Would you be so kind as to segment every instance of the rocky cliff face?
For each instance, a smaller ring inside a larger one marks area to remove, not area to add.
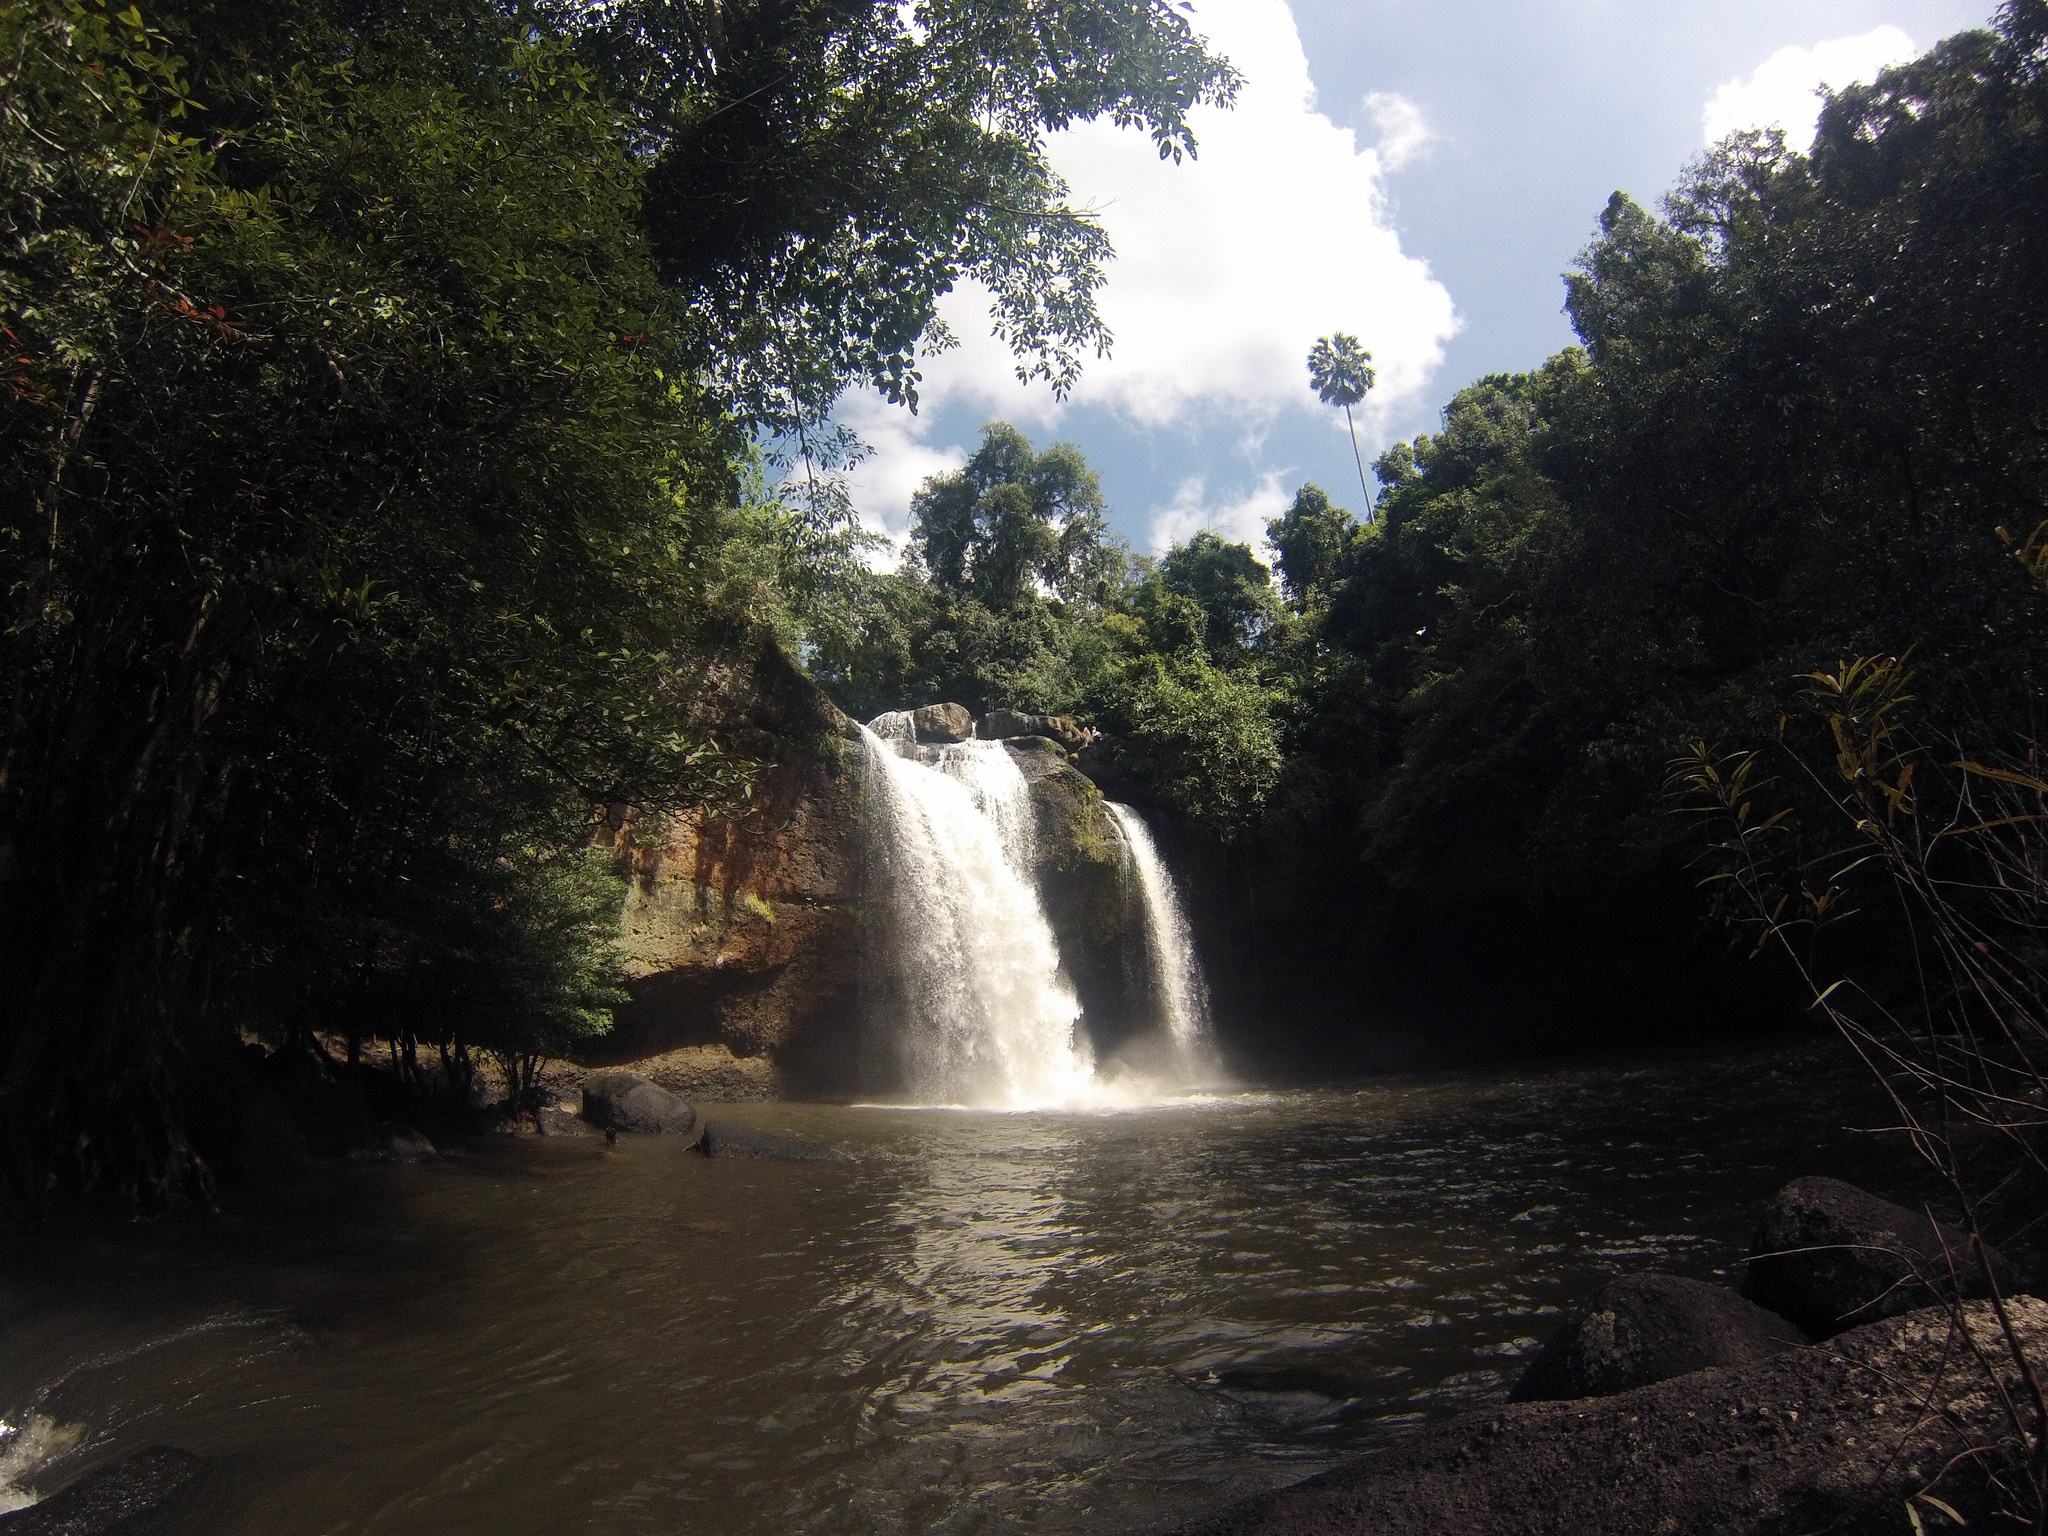
[[[769,1065],[754,1074],[786,1093],[827,1091],[849,1074],[858,1034],[860,946],[860,749],[856,727],[763,636],[741,636],[716,652],[682,685],[703,702],[701,724],[760,768],[750,796],[728,815],[682,814],[644,820],[619,814],[600,835],[615,849],[631,880],[623,924],[631,1000],[592,1060],[627,1061],[694,1047],[723,1046],[736,1057]]]
[[[689,1082],[650,1075],[682,1091],[697,1091],[693,1064],[713,1060],[746,1079],[747,1092],[723,1096],[844,1092],[859,1079],[863,964],[888,938],[863,928],[863,757],[858,728],[764,636],[738,636],[678,684],[703,701],[699,724],[760,768],[750,796],[728,815],[684,814],[645,819],[621,812],[600,832],[631,879],[623,924],[631,1000],[586,1066],[662,1058]],[[1110,1056],[1144,1019],[1142,902],[1117,828],[1094,784],[1074,767],[1065,749],[1030,716],[996,722],[1031,787],[1036,826],[1036,882],[1099,1056]],[[974,718],[957,705],[919,712],[918,733],[943,741],[973,734]]]
[[[1109,1057],[1148,1021],[1143,987],[1144,943],[1142,901],[1121,836],[1096,785],[1073,766],[1066,752],[1047,735],[1010,738],[1006,744],[1030,784],[1036,824],[1036,883],[1059,946],[1062,963],[1082,1005],[1085,1022],[1099,1057]]]

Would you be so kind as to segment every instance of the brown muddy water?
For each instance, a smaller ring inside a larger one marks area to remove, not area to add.
[[[715,1162],[661,1139],[472,1141],[433,1167],[327,1170],[293,1193],[207,1221],[50,1232],[0,1259],[0,1478],[25,1497],[144,1444],[172,1443],[218,1459],[205,1529],[227,1536],[395,1533],[1116,1532],[1153,1528],[1247,1490],[1297,1479],[1427,1421],[1499,1396],[1558,1312],[1610,1274],[1654,1267],[1707,1278],[1733,1273],[1762,1202],[1786,1176],[1821,1171],[1896,1187],[1901,1155],[1844,1131],[1883,1118],[1839,1046],[1813,1041],[1769,1052],[1405,1079],[1342,1089],[1235,1095],[1101,1114],[1003,1114],[765,1103],[710,1111],[843,1146],[857,1166]]]

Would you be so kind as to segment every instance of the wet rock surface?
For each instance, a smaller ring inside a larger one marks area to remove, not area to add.
[[[684,1135],[694,1130],[697,1118],[694,1108],[678,1095],[633,1072],[619,1071],[595,1074],[584,1082],[582,1093],[582,1119],[601,1129],[650,1134]]]
[[[857,1055],[861,940],[861,754],[858,728],[762,634],[739,634],[677,682],[693,703],[692,724],[756,767],[745,800],[720,810],[649,816],[618,807],[599,834],[629,878],[621,938],[630,1001],[615,1012],[615,1029],[578,1058],[584,1068],[614,1067],[695,1050],[749,1062],[774,1095],[835,1090],[851,1080]]]
[[[1741,1294],[1792,1321],[1815,1338],[1825,1338],[1850,1327],[1907,1312],[1956,1293],[1977,1298],[1988,1294],[1986,1276],[1964,1233],[1838,1179],[1810,1176],[1790,1181],[1772,1200],[1759,1224]],[[1993,1250],[1990,1258],[2002,1293],[2018,1289],[2011,1265]]]
[[[1066,715],[1045,716],[1006,710],[992,710],[979,722],[979,735],[985,739],[1050,739],[1069,752],[1079,752],[1091,742],[1094,734],[1074,717]]]
[[[139,1451],[88,1474],[27,1509],[0,1515],[0,1531],[9,1536],[139,1536],[167,1529],[168,1523],[191,1508],[206,1469],[202,1458],[180,1449],[158,1446]]]
[[[311,1153],[307,1136],[279,1095],[266,1087],[254,1092],[242,1110],[235,1154],[245,1176],[260,1180],[284,1180],[302,1171],[311,1163]]]
[[[1034,881],[1059,946],[1061,962],[1082,1006],[1084,1022],[1099,1057],[1110,1057],[1126,1040],[1150,1027],[1153,1016],[1142,988],[1144,918],[1142,893],[1130,873],[1123,841],[1096,785],[1072,765],[1065,752],[1047,737],[1033,736],[1007,740],[1005,746],[1030,786],[1035,830]]]
[[[350,1161],[394,1164],[421,1163],[435,1160],[440,1155],[429,1138],[415,1128],[393,1121],[383,1121],[358,1132],[348,1143],[345,1155]]]
[[[912,712],[912,724],[918,741],[922,743],[957,743],[972,739],[975,733],[974,717],[967,708],[954,702],[921,707]]]
[[[1650,1274],[1611,1280],[1575,1311],[1531,1363],[1511,1393],[1511,1401],[1567,1400],[1612,1395],[1700,1369],[1748,1366],[1809,1342],[1805,1334],[1785,1319],[1749,1301],[1728,1287],[1676,1276]]]
[[[698,1148],[707,1156],[717,1158],[836,1163],[853,1163],[855,1159],[839,1149],[797,1137],[762,1131],[734,1121],[708,1121]]]
[[[1927,1487],[1977,1526],[1996,1502],[1985,1484],[1986,1458],[1966,1458],[1937,1482],[1937,1476],[1970,1446],[1994,1443],[2006,1433],[1986,1380],[1952,1331],[1948,1309],[1931,1308],[1857,1329],[1819,1347],[1789,1350],[1752,1367],[1705,1370],[1597,1400],[1514,1404],[1461,1417],[1378,1454],[1287,1488],[1255,1496],[1177,1529],[1177,1536],[1696,1536],[1787,1536],[1825,1530],[1836,1536],[1905,1532],[1905,1500]],[[2048,1347],[2048,1303],[2016,1297],[2009,1309],[2027,1349]],[[1965,1308],[1971,1333],[1990,1359],[2008,1360],[1988,1303]]]

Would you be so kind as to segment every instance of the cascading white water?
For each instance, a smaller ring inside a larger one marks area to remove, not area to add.
[[[1027,782],[1001,743],[973,741],[936,749],[936,763],[920,762],[909,715],[883,715],[863,730],[873,813],[882,835],[872,842],[878,896],[889,905],[892,956],[883,1005],[909,1094],[922,1102],[1017,1108],[1087,1102],[1095,1096],[1092,1051],[1077,1029],[1078,1001],[1059,974],[1059,952],[1030,875],[1032,816]]]
[[[1183,1086],[1214,1077],[1218,1066],[1209,1032],[1208,995],[1191,932],[1172,879],[1141,816],[1129,806],[1106,801],[1107,808],[1122,835],[1143,898],[1149,978],[1172,1050],[1172,1071]]]

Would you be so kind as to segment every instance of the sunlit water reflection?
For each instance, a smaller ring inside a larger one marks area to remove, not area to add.
[[[1882,1118],[1831,1045],[1774,1054],[1411,1080],[1344,1090],[1230,1097],[1096,1115],[988,1114],[777,1104],[713,1111],[845,1146],[857,1167],[713,1162],[663,1141],[478,1143],[436,1168],[335,1171],[288,1202],[242,1208],[217,1221],[58,1234],[0,1266],[0,1422],[46,1425],[54,1457],[27,1475],[49,1483],[124,1449],[162,1440],[226,1458],[225,1503],[209,1530],[255,1533],[1129,1530],[1152,1526],[1248,1488],[1289,1480],[1502,1391],[1557,1311],[1613,1272],[1655,1267],[1712,1277],[1736,1263],[1763,1198],[1790,1173],[1832,1172],[1884,1184],[1883,1155],[1841,1129]]]

